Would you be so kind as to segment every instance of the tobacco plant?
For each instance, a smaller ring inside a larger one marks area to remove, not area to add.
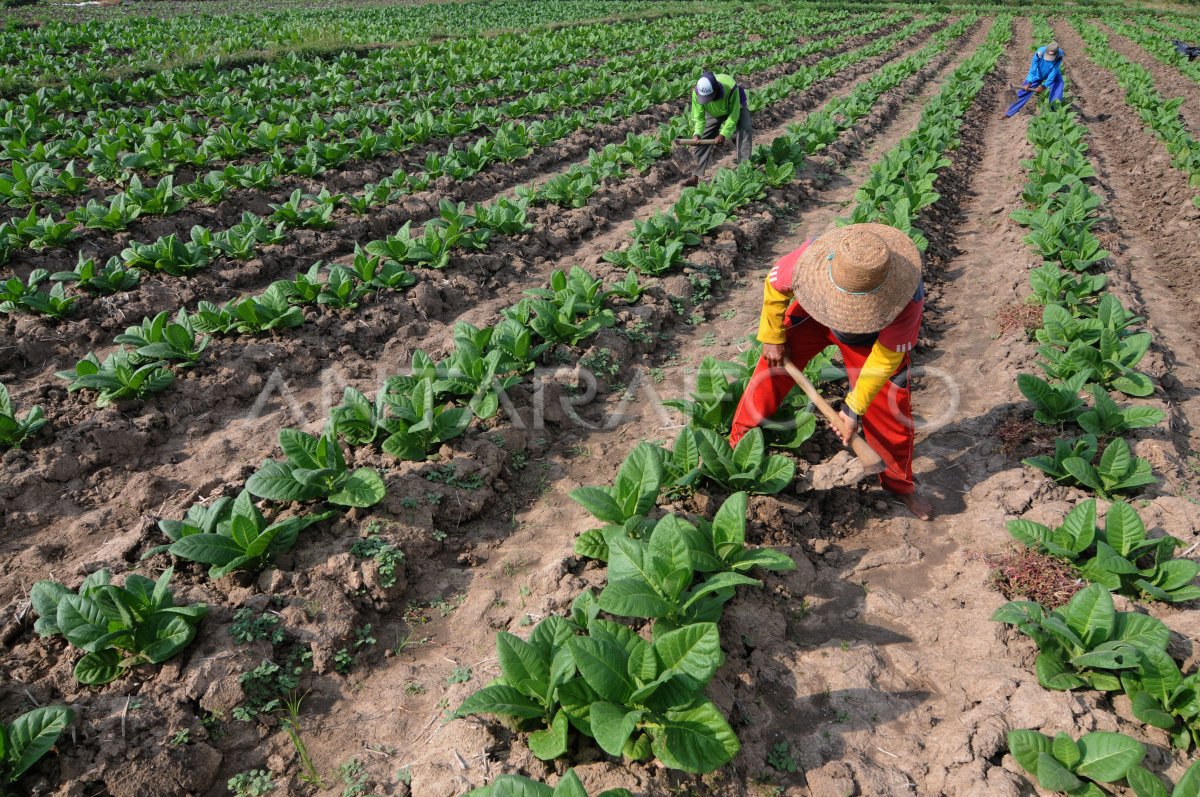
[[[1156,483],[1149,462],[1133,455],[1126,440],[1119,437],[1109,442],[1098,460],[1094,462],[1098,446],[1096,435],[1086,434],[1077,438],[1055,439],[1055,453],[1051,455],[1040,455],[1024,459],[1023,463],[1041,470],[1056,480],[1068,484],[1078,484],[1093,491],[1101,497],[1107,498],[1116,493],[1128,491]]]
[[[322,499],[332,504],[351,507],[370,507],[380,502],[385,494],[385,485],[377,470],[362,467],[352,471],[347,466],[344,455],[335,435],[327,433],[317,437],[293,429],[282,429],[278,436],[286,460],[268,460],[247,480],[246,489],[256,497],[283,502],[303,501]]]
[[[174,321],[170,321],[167,311],[161,312],[151,319],[144,319],[138,327],[128,327],[124,333],[113,338],[115,343],[133,346],[130,363],[137,365],[159,361],[173,361],[183,368],[188,368],[196,365],[211,339],[206,336],[199,339],[187,312],[181,308],[176,315]]]
[[[657,522],[646,539],[636,539],[616,534],[609,538],[608,583],[599,596],[600,609],[616,616],[652,619],[657,630],[671,630],[694,622],[714,622],[719,619],[724,605],[733,595],[737,585],[761,586],[761,582],[732,571],[720,571],[693,585],[693,579],[697,568],[688,541],[690,524],[670,514]]]
[[[207,606],[201,603],[176,607],[169,584],[174,568],[168,567],[156,581],[134,574],[127,574],[123,588],[111,584],[109,571],[101,569],[86,577],[76,593],[59,583],[47,580],[37,582],[29,593],[33,609],[38,618],[33,629],[42,637],[61,635],[74,646],[87,652],[74,669],[76,679],[87,685],[101,685],[113,681],[130,668],[148,663],[160,663],[169,659],[189,644],[196,634],[196,626],[207,613]]]
[[[1122,501],[1114,501],[1109,508],[1103,530],[1097,526],[1095,498],[1076,505],[1056,529],[1027,520],[1015,520],[1008,523],[1009,534],[1029,547],[1073,562],[1087,579],[1112,591],[1136,597],[1146,597],[1167,602],[1185,602],[1200,598],[1200,588],[1193,583],[1200,572],[1200,563],[1189,559],[1173,558],[1173,551],[1184,543],[1170,534],[1148,540],[1143,523],[1134,508]]]
[[[70,282],[83,289],[96,294],[108,295],[133,289],[140,283],[140,273],[124,267],[118,257],[110,258],[104,266],[98,266],[93,258],[84,258],[81,252],[75,270],[58,272],[51,275],[50,279],[56,282]]]
[[[573,769],[568,769],[562,776],[554,787],[517,775],[501,775],[489,784],[468,792],[464,797],[588,797],[587,792]],[[598,793],[595,797],[633,797],[627,789],[617,788]]]
[[[775,494],[787,487],[795,476],[795,463],[785,456],[767,454],[762,428],[755,427],[747,432],[739,441],[736,447],[731,447],[724,436],[708,429],[691,429],[701,459],[699,473],[727,489],[735,490],[744,489],[755,494]]]
[[[209,578],[218,579],[236,570],[259,572],[273,557],[292,549],[301,530],[334,516],[333,511],[279,520],[270,524],[253,501],[248,491],[244,490],[235,498],[221,497],[209,504],[193,504],[182,521],[159,520],[159,529],[173,542],[150,549],[143,559],[165,551],[179,558],[210,565]]]
[[[1100,584],[1092,584],[1079,592],[1064,606],[1049,612],[1033,601],[1015,601],[1002,605],[993,615],[992,620],[1012,625],[1033,639],[1041,650],[1035,663],[1038,682],[1048,689],[1069,690],[1085,686],[1101,691],[1117,691],[1121,689],[1121,676],[1126,673],[1137,673],[1146,657],[1165,651],[1169,636],[1168,628],[1159,620],[1139,613],[1115,611],[1110,591]]]
[[[1146,746],[1124,734],[1100,731],[1085,734],[1077,741],[1061,731],[1053,739],[1036,731],[1019,729],[1008,732],[1008,747],[1019,764],[1036,779],[1042,788],[1049,791],[1064,792],[1081,797],[1103,797],[1106,793],[1095,784],[1100,783],[1114,783],[1126,778],[1135,768],[1150,776],[1140,765],[1146,753]]]
[[[48,423],[40,406],[34,406],[23,417],[19,417],[5,385],[0,382],[0,448],[17,448],[27,439]]]
[[[463,433],[472,420],[471,410],[466,407],[453,407],[436,400],[433,376],[426,376],[408,384],[402,379],[390,379],[383,392],[389,415],[384,425],[389,434],[382,445],[384,451],[400,459],[423,461],[435,445],[457,437]],[[418,361],[414,355],[414,364]]]
[[[92,390],[97,392],[96,406],[104,408],[116,401],[144,398],[163,391],[173,383],[174,375],[161,360],[142,364],[128,349],[118,349],[101,362],[94,353],[90,353],[76,364],[74,370],[56,372],[55,376],[69,382],[68,391]]]

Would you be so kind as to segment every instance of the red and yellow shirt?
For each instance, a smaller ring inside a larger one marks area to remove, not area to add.
[[[924,284],[922,279],[913,297],[890,324],[877,332],[858,334],[830,330],[836,339],[847,346],[871,349],[852,391],[846,398],[846,404],[855,414],[862,415],[875,397],[903,363],[906,355],[917,344],[925,297]],[[776,262],[765,281],[762,313],[757,337],[761,343],[780,344],[786,343],[786,322],[802,323],[810,319],[801,305],[793,300],[792,281],[793,271],[800,257],[810,243],[811,239]]]

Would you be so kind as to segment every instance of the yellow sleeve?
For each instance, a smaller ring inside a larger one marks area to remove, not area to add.
[[[770,344],[781,344],[786,342],[786,333],[784,325],[784,317],[788,306],[791,300],[791,294],[781,292],[772,286],[769,275],[764,282],[763,306],[760,317],[760,323],[757,338],[761,343]]]
[[[896,372],[904,360],[905,353],[893,351],[876,342],[864,364],[853,389],[845,400],[849,409],[859,416],[863,415],[873,400],[887,382]]]

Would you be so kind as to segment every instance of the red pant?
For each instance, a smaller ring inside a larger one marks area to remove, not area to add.
[[[860,420],[865,439],[880,455],[887,467],[880,477],[882,485],[889,491],[907,495],[915,490],[912,471],[914,436],[908,375],[909,359],[907,354],[894,379],[903,383],[904,388],[889,379]],[[793,304],[787,315],[787,344],[790,361],[802,368],[829,344],[839,346],[850,381],[853,385],[872,347],[852,347],[839,341],[827,327],[818,323]],[[795,384],[783,367],[773,369],[761,358],[738,407],[732,423],[731,444],[736,444],[746,432],[774,414]]]

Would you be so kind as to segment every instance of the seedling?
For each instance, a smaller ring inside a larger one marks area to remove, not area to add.
[[[174,568],[168,567],[156,581],[134,574],[128,574],[123,588],[110,584],[108,570],[99,570],[85,578],[77,592],[72,592],[59,582],[39,581],[32,588],[30,598],[37,620],[34,630],[42,637],[60,635],[87,654],[75,666],[75,678],[86,685],[99,685],[111,682],[136,665],[166,661],[187,646],[196,635],[196,626],[209,610],[204,603],[176,607],[169,584]]]

